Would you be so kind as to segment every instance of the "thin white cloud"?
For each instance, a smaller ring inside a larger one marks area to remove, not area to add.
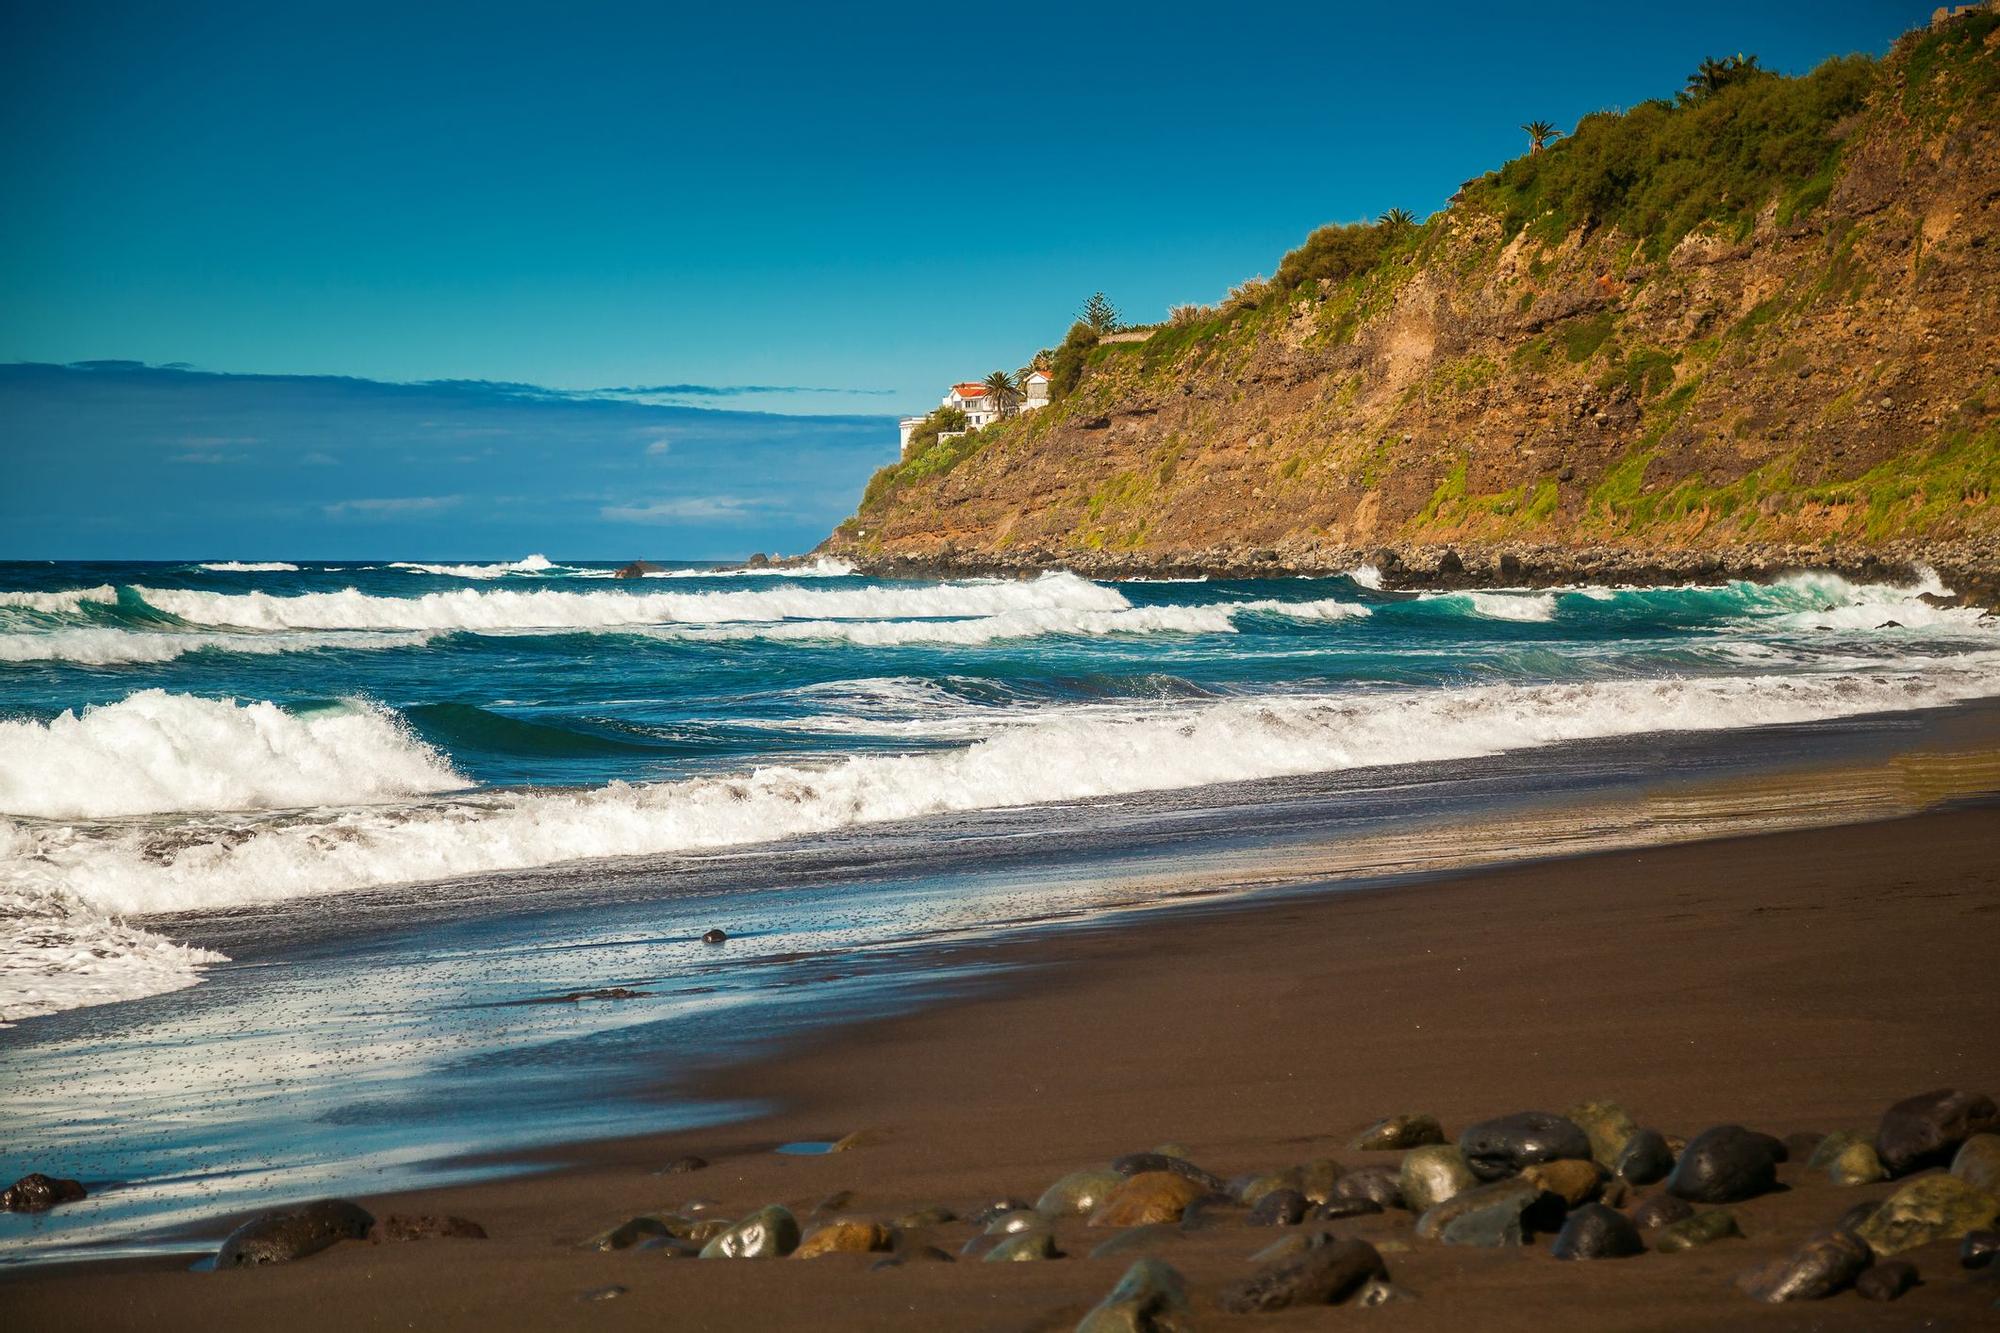
[[[435,496],[370,498],[346,500],[322,506],[322,511],[330,517],[340,517],[351,515],[374,517],[437,511],[450,508],[461,502],[461,496]]]
[[[170,456],[169,461],[182,464],[215,465],[244,461],[243,456],[228,454],[218,451],[191,451]]]
[[[661,436],[647,445],[645,452],[649,457],[658,457],[667,455],[671,448],[671,440],[665,436]]]
[[[613,505],[600,508],[600,516],[609,521],[645,523],[724,521],[746,517],[763,502],[724,494],[655,501],[636,505]]]

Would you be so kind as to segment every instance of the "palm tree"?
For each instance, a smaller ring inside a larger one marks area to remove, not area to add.
[[[1552,123],[1544,120],[1535,120],[1525,124],[1521,127],[1531,138],[1531,152],[1540,152],[1548,142],[1561,134]]]
[[[1378,220],[1378,225],[1392,234],[1399,234],[1415,225],[1415,218],[1407,209],[1396,207],[1385,212]]]
[[[1019,396],[1018,386],[1014,377],[1004,370],[994,370],[983,382],[987,397],[993,404],[996,411],[1003,417],[1010,416]]]
[[[1691,100],[1717,92],[1730,85],[1755,75],[1764,73],[1755,55],[1740,54],[1722,59],[1705,58],[1697,70],[1689,76],[1687,87],[1682,96],[1684,100]]]

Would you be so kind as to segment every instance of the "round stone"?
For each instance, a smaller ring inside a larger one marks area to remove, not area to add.
[[[1674,1166],[1674,1155],[1664,1136],[1654,1129],[1640,1129],[1628,1139],[1613,1165],[1614,1172],[1621,1179],[1634,1186],[1650,1185],[1665,1178]]]
[[[1405,1112],[1390,1116],[1373,1124],[1356,1136],[1349,1145],[1352,1149],[1362,1151],[1408,1150],[1447,1142],[1437,1117],[1426,1114]]]
[[[1707,1129],[1690,1141],[1667,1178],[1665,1188],[1671,1193],[1698,1203],[1729,1203],[1755,1197],[1771,1190],[1776,1184],[1776,1163],[1767,1137],[1732,1124]]]
[[[1637,1228],[1625,1216],[1602,1204],[1586,1203],[1570,1212],[1556,1238],[1551,1251],[1556,1259],[1580,1260],[1630,1257],[1644,1252],[1644,1246]]]
[[[1565,1117],[1546,1112],[1528,1111],[1476,1123],[1461,1134],[1458,1146],[1473,1174],[1483,1181],[1499,1180],[1518,1173],[1524,1166],[1564,1159],[1589,1160],[1592,1155],[1590,1140],[1580,1127]]]
[[[700,1253],[702,1259],[755,1259],[784,1257],[796,1249],[800,1242],[799,1226],[792,1213],[781,1205],[769,1205],[726,1227],[707,1241]]]
[[[1407,1209],[1420,1213],[1463,1192],[1476,1186],[1479,1182],[1456,1147],[1444,1143],[1415,1148],[1405,1154],[1398,1171],[1398,1183]]]

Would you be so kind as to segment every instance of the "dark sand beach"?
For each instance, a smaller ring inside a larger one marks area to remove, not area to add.
[[[1223,1177],[1332,1156],[1349,1169],[1399,1156],[1348,1150],[1352,1135],[1381,1116],[1411,1109],[1437,1115],[1449,1135],[1484,1117],[1608,1098],[1671,1136],[1733,1121],[1776,1135],[1874,1126],[1886,1106],[1915,1092],[2000,1086],[1993,943],[2000,937],[2000,809],[1988,804],[1873,823],[1586,856],[1373,890],[1258,898],[1009,945],[1017,969],[1002,992],[823,1037],[727,1076],[720,1094],[771,1099],[778,1113],[724,1130],[582,1145],[559,1171],[361,1202],[375,1213],[453,1213],[481,1222],[491,1239],[341,1244],[302,1262],[244,1272],[194,1273],[166,1260],[26,1270],[4,1282],[10,1326],[24,1328],[623,1328],[1060,1329],[1072,1327],[1133,1261],[1083,1256],[1113,1232],[1059,1223],[1060,1262],[916,1264],[873,1272],[874,1255],[724,1264],[577,1249],[579,1240],[637,1214],[706,1199],[731,1218],[773,1201],[806,1216],[835,1191],[852,1191],[841,1213],[886,1221],[935,1203],[966,1214],[1006,1196],[1029,1201],[1064,1173],[1171,1140]],[[2000,1324],[2000,1287],[1960,1270],[1954,1242],[1910,1251],[1924,1283],[1890,1306],[1845,1293],[1825,1301],[1764,1307],[1735,1290],[1736,1276],[1896,1185],[1841,1188],[1796,1159],[1777,1169],[1782,1190],[1732,1206],[1746,1237],[1679,1254],[1563,1264],[1539,1244],[1492,1251],[1417,1240],[1407,1211],[1322,1225],[1376,1243],[1407,1300],[1364,1312],[1347,1306],[1228,1316],[1215,1299],[1283,1229],[1251,1227],[1237,1209],[1154,1250],[1186,1275],[1198,1326],[1316,1327],[1356,1318],[1407,1328],[1974,1328]],[[824,1156],[780,1156],[774,1146],[862,1132],[862,1146]],[[935,1243],[955,1252],[975,1231],[962,1221],[935,1228]],[[688,1175],[656,1171],[687,1152],[712,1164]]]

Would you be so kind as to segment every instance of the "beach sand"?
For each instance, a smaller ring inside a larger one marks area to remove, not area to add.
[[[871,1272],[874,1255],[731,1264],[576,1250],[576,1241],[638,1213],[711,1198],[728,1217],[777,1201],[804,1215],[833,1191],[853,1191],[844,1212],[885,1220],[934,1202],[965,1212],[1007,1195],[1030,1200],[1063,1173],[1172,1139],[1223,1177],[1332,1155],[1349,1168],[1397,1154],[1348,1152],[1348,1139],[1378,1117],[1408,1109],[1436,1114],[1449,1133],[1484,1117],[1608,1097],[1669,1135],[1734,1121],[1774,1134],[1872,1127],[1890,1102],[1947,1085],[2000,1093],[2000,809],[1984,806],[1869,824],[1589,856],[1377,889],[1265,895],[1005,945],[1013,971],[1001,991],[823,1037],[721,1078],[720,1094],[771,1099],[776,1114],[719,1130],[577,1146],[560,1171],[361,1202],[376,1213],[456,1213],[483,1223],[491,1240],[341,1245],[292,1265],[216,1275],[154,1260],[15,1272],[0,1287],[11,1328],[281,1328],[1068,1329],[1114,1285],[1132,1258],[1081,1258],[1108,1234],[1069,1221],[1057,1233],[1068,1260],[1032,1264],[920,1263]],[[1382,1244],[1392,1277],[1415,1298],[1372,1310],[1315,1308],[1227,1317],[1213,1301],[1282,1230],[1248,1227],[1239,1213],[1157,1250],[1188,1278],[1198,1326],[1325,1327],[1346,1320],[1420,1329],[1997,1327],[2000,1283],[1971,1281],[1946,1243],[1911,1252],[1925,1283],[1891,1306],[1846,1293],[1827,1301],[1766,1308],[1734,1289],[1735,1275],[1895,1186],[1837,1188],[1797,1160],[1779,1169],[1787,1189],[1734,1207],[1747,1239],[1617,1262],[1559,1263],[1540,1245],[1477,1251],[1417,1240],[1403,1211],[1327,1225]],[[779,1156],[774,1145],[860,1130],[870,1141],[838,1155]],[[685,1152],[710,1159],[707,1170],[663,1177],[654,1169]],[[961,1223],[938,1229],[937,1243],[955,1251],[973,1231]]]

